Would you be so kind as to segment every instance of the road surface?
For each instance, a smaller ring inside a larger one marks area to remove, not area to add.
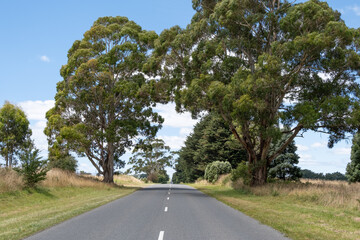
[[[225,240],[283,240],[287,239],[280,233],[235,210],[189,186],[165,184],[167,185],[154,185],[140,190],[134,193],[71,219],[30,237],[26,240],[113,240],[117,239],[122,240]]]

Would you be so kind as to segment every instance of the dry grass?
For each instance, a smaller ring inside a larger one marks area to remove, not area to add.
[[[42,181],[39,185],[45,187],[83,187],[104,188],[109,186],[107,185],[94,178],[79,176],[74,173],[63,171],[59,169],[52,169],[47,173],[46,180]]]
[[[261,186],[250,187],[243,184],[241,180],[232,183],[229,178],[229,174],[226,174],[219,177],[215,184],[210,183],[205,180],[200,180],[195,182],[195,185],[204,186],[231,186],[232,188],[258,196],[285,196],[300,200],[304,202],[313,202],[325,206],[332,206],[341,208],[360,209],[360,183],[355,183],[349,184],[344,181],[335,181],[315,180],[303,179],[299,182],[279,182],[271,183]]]
[[[133,176],[129,175],[114,175],[114,183],[121,186],[135,186],[137,187],[145,185],[146,184],[142,181],[138,179]],[[103,180],[103,176],[97,176],[87,175],[83,175],[82,177],[90,179],[94,179],[98,181],[102,181]]]
[[[282,182],[272,183],[262,186],[252,187],[244,186],[240,181],[232,184],[234,189],[244,190],[258,196],[287,196],[307,202],[313,202],[325,206],[331,206],[345,208],[360,209],[360,183],[349,184],[344,181],[335,181],[313,180],[303,180],[300,182]]]
[[[59,187],[81,187],[102,188],[106,188],[110,186],[102,182],[101,183],[102,177],[97,177],[89,175],[80,176],[74,173],[68,172],[58,169],[53,169],[48,172],[45,180],[39,183],[39,186],[48,188]],[[10,169],[0,168],[0,193],[13,192],[22,190],[24,188],[24,184],[22,180],[22,177],[18,175],[18,173]],[[114,181],[117,185],[130,186],[139,186],[144,185],[144,182],[132,176],[124,175],[120,175],[118,176],[114,176]]]
[[[11,192],[17,191],[23,189],[24,185],[21,176],[18,175],[18,173],[11,169],[4,168],[0,168],[0,193]]]
[[[114,178],[114,182],[117,184],[127,186],[140,186],[145,184],[144,182],[132,176],[128,175],[115,175]]]

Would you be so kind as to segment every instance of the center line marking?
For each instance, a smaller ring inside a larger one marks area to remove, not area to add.
[[[168,211],[168,207],[165,207],[165,210],[163,211],[167,212]]]
[[[164,235],[164,231],[160,231],[159,235],[158,240],[163,240]]]
[[[167,197],[167,200],[169,200],[169,197]]]

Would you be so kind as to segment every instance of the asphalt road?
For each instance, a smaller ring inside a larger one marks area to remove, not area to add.
[[[107,239],[112,240],[188,240],[280,240],[287,239],[280,233],[235,210],[189,186],[181,185],[168,185],[155,185],[145,188],[123,198],[117,200],[71,219],[28,238],[28,240],[103,240]]]

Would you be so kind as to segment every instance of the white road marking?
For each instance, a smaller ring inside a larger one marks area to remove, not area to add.
[[[170,194],[170,192],[167,193]]]
[[[160,231],[159,235],[158,240],[163,240],[164,235],[164,231]]]
[[[169,200],[169,197],[167,197],[167,200]]]
[[[168,207],[165,207],[165,210],[163,211],[167,212],[168,211]]]

